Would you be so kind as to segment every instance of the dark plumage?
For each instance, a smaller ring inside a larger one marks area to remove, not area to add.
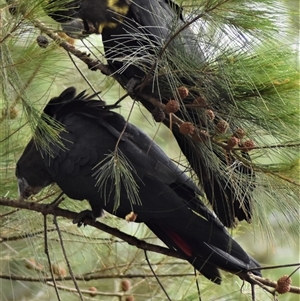
[[[209,46],[205,45],[203,50],[201,44],[194,32],[183,20],[181,8],[170,0],[137,0],[131,1],[89,0],[81,1],[69,1],[69,9],[62,11],[56,7],[58,14],[55,15],[55,7],[48,14],[61,23],[66,32],[72,36],[79,37],[92,33],[101,33],[107,61],[113,73],[118,74],[119,81],[130,91],[150,73],[150,81],[143,87],[143,93],[160,100],[165,104],[177,94],[173,91],[180,85],[185,85],[193,91],[181,104],[181,109],[175,113],[181,119],[191,122],[199,128],[214,133],[215,122],[207,122],[205,115],[205,107],[196,109],[187,107],[183,108],[183,104],[190,105],[194,99],[204,93],[210,107],[216,114],[216,122],[221,119],[226,119],[231,113],[232,98],[220,83],[220,78],[213,78],[210,71],[206,74],[200,74],[206,64],[210,51]],[[235,227],[237,220],[250,222],[252,215],[252,192],[255,186],[254,182],[255,178],[254,171],[237,161],[229,159],[223,149],[211,143],[199,143],[180,133],[177,126],[173,126],[172,131],[177,142],[196,174],[208,200],[219,218],[226,227]],[[151,112],[155,112],[155,107],[148,101],[134,93],[133,98],[139,101]],[[240,125],[231,119],[230,129],[232,133]],[[225,171],[232,163],[236,163],[229,176]],[[170,121],[167,115],[163,122],[169,127]],[[61,3],[57,0],[51,0],[52,7]],[[251,161],[249,155],[241,154],[246,160]],[[164,49],[167,42],[169,47]],[[221,117],[216,113],[221,112]],[[156,63],[155,68],[151,69]]]
[[[68,88],[58,97],[51,99],[43,112],[61,123],[66,128],[58,134],[63,145],[54,142],[48,144],[51,156],[45,151],[37,149],[36,142],[32,139],[26,147],[16,166],[16,175],[18,179],[20,195],[25,198],[52,183],[57,183],[64,193],[71,198],[78,200],[87,199],[91,205],[93,217],[99,217],[103,209],[123,219],[132,212],[137,215],[135,222],[143,222],[171,249],[176,251],[183,256],[198,270],[207,278],[219,284],[221,279],[218,269],[222,269],[235,274],[248,281],[247,269],[259,267],[258,263],[253,259],[232,239],[223,225],[204,205],[199,198],[202,193],[190,178],[175,165],[165,154],[154,141],[133,125],[126,122],[122,116],[112,111],[101,102],[92,99],[83,92],[75,96],[75,88]],[[105,165],[108,161],[109,157],[116,149],[122,160],[127,162],[131,173],[131,177],[136,181],[139,201],[133,202],[126,188],[128,177],[121,179],[120,191],[111,175],[102,180],[100,188],[96,181],[105,173]],[[116,199],[116,193],[120,194],[120,200]],[[82,221],[83,213],[78,221]],[[261,275],[258,270],[254,274]]]

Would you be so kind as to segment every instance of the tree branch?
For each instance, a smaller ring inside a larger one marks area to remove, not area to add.
[[[84,223],[88,225],[103,231],[121,239],[125,241],[130,245],[135,246],[140,249],[145,250],[151,251],[165,255],[174,257],[182,259],[185,259],[176,252],[171,250],[167,248],[152,244],[146,242],[137,238],[127,234],[115,228],[109,226],[97,221],[93,221],[93,219],[89,218],[85,218]],[[24,209],[34,211],[41,213],[44,215],[52,214],[51,215],[64,217],[73,220],[77,217],[77,213],[56,207],[52,206],[48,204],[41,204],[33,202],[14,200],[7,198],[0,198],[0,205],[16,208]]]
[[[269,287],[276,288],[277,286],[277,281],[273,281],[269,279],[263,278],[252,274],[251,277],[252,279],[256,280],[262,284],[267,286]],[[290,288],[289,292],[292,293],[296,294],[300,294],[300,287],[292,286],[290,286]]]
[[[105,275],[97,273],[98,274],[90,274],[74,275],[77,281],[88,281],[106,279],[127,279],[141,278],[145,279],[151,277],[156,277],[152,274],[126,274],[122,275],[121,273],[109,275]],[[32,277],[20,275],[12,274],[0,274],[0,279],[15,280],[15,281],[38,282],[53,282],[52,277],[47,277],[42,278],[40,273],[38,277]],[[161,277],[186,277],[188,276],[195,277],[195,273],[179,273],[177,274],[174,273],[170,274],[156,274],[156,276]],[[54,277],[55,281],[67,281],[72,280],[71,276],[58,276]]]
[[[72,45],[51,30],[40,21],[36,19],[35,20],[31,20],[33,25],[39,29],[53,40],[60,46],[66,50],[66,51],[71,53],[86,64],[90,70],[98,70],[102,72],[103,74],[107,75],[111,75],[111,72],[108,66],[103,64],[98,60],[95,60],[90,57],[90,55],[77,49]]]
[[[90,218],[85,218],[84,221],[85,224],[93,227],[103,231],[119,238],[125,241],[130,245],[135,246],[140,249],[146,250],[181,259],[185,259],[174,251],[170,250],[167,248],[152,244],[146,242],[137,238],[127,234],[115,228],[109,226],[97,221],[97,222]],[[42,204],[33,202],[14,200],[8,198],[2,197],[0,199],[0,205],[5,206],[16,208],[29,210],[38,212],[44,215],[51,215],[64,217],[73,220],[77,217],[77,213],[56,207],[50,204]],[[277,282],[257,276],[251,274],[250,277],[263,285],[275,288]],[[13,275],[8,276],[6,275],[0,275],[0,278],[7,279],[7,278],[12,279],[28,281],[35,281],[35,279],[30,277],[26,277]],[[300,294],[300,287],[290,286],[290,293]],[[90,280],[95,278],[88,278],[81,276],[76,277],[77,280]],[[59,280],[66,279],[66,277],[59,277],[54,280]],[[52,281],[52,277],[50,278],[45,278],[44,281]],[[105,276],[105,278],[115,278],[115,276]],[[129,278],[130,274],[125,276]],[[22,279],[18,279],[19,276]]]
[[[113,292],[115,293],[110,292],[96,291],[92,291],[88,290],[80,289],[80,293],[83,294],[87,294],[91,296],[101,295],[102,296],[122,297],[131,295],[130,293],[122,292]],[[72,287],[70,287],[63,285],[58,285],[57,287],[61,290],[62,290],[75,293],[79,293],[77,290]],[[45,283],[50,286],[53,286],[53,283],[49,282]]]

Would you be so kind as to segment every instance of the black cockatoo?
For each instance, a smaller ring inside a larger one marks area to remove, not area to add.
[[[58,97],[51,99],[44,111],[44,115],[55,120],[64,127],[59,132],[57,141],[49,142],[44,150],[38,147],[38,142],[33,139],[29,142],[16,166],[16,175],[18,179],[20,196],[26,198],[52,183],[57,183],[64,193],[73,199],[80,200],[87,199],[91,205],[93,218],[100,217],[102,209],[123,219],[129,216],[136,222],[143,222],[171,249],[179,253],[206,277],[217,284],[221,284],[221,277],[218,269],[226,270],[246,280],[251,281],[247,273],[248,269],[260,267],[258,263],[246,253],[236,241],[232,239],[222,223],[206,208],[199,198],[202,193],[190,178],[171,161],[153,140],[117,113],[112,111],[99,100],[94,100],[83,92],[76,96],[76,89],[71,87],[67,89]],[[119,159],[124,163],[127,169],[127,176],[119,178],[113,172],[121,166],[116,164]],[[87,211],[79,214],[78,221],[80,224]],[[261,275],[256,269],[253,274]]]
[[[118,75],[117,79],[125,87],[131,87],[132,82],[140,82],[143,86],[143,90],[136,90],[132,97],[140,102],[153,114],[154,118],[169,126],[171,119],[168,112],[162,112],[149,99],[156,99],[158,103],[167,104],[170,99],[174,99],[180,103],[179,110],[175,113],[181,120],[190,122],[194,125],[196,138],[204,133],[208,137],[218,137],[220,131],[221,140],[225,134],[225,145],[228,138],[245,125],[245,119],[229,118],[236,108],[236,104],[230,91],[226,88],[227,80],[221,76],[214,77],[215,66],[211,72],[207,64],[212,52],[212,45],[203,43],[195,33],[200,28],[189,26],[182,16],[182,9],[171,0],[123,0],[115,1],[105,0],[65,1],[51,0],[46,8],[46,12],[57,21],[61,23],[64,30],[71,35],[82,36],[92,33],[101,33],[105,52],[105,57],[113,73]],[[251,167],[251,160],[248,153],[238,152],[243,161],[228,154],[225,149],[214,143],[210,138],[206,141],[182,134],[177,126],[173,125],[172,131],[179,146],[197,176],[208,200],[219,218],[225,226],[232,227],[236,225],[237,220],[250,222],[252,217],[253,190],[255,186],[255,174]],[[184,86],[189,92],[187,97],[183,97],[178,88]],[[205,23],[202,29],[205,31]]]

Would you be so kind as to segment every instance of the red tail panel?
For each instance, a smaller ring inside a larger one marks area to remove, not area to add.
[[[166,229],[164,230],[167,232],[171,239],[176,245],[179,248],[188,256],[192,256],[192,251],[188,244],[176,233],[170,230]]]

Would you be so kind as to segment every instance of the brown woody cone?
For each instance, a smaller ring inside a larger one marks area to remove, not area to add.
[[[231,148],[232,148],[238,145],[240,140],[236,137],[232,136],[234,137],[230,137],[227,142],[228,147]]]
[[[185,122],[180,125],[180,132],[185,135],[189,135],[193,134],[195,129],[194,125],[190,122]]]
[[[96,296],[95,292],[97,292],[97,288],[93,287],[89,287],[88,290],[92,292],[89,294],[91,297],[95,297]]]
[[[125,300],[126,301],[134,301],[134,296],[130,295],[131,296],[127,296]]]
[[[153,117],[156,122],[161,122],[165,119],[165,115],[164,111],[160,108],[159,107],[155,107],[152,111],[152,113],[151,111]]]
[[[31,258],[29,259],[27,259],[25,265],[26,268],[28,269],[32,269],[36,270],[41,271],[45,268],[44,267],[41,263],[38,263],[34,260],[36,259]]]
[[[34,260],[36,259],[31,258],[29,259],[27,259],[25,265],[26,268],[29,269],[34,269],[37,265],[36,261]]]
[[[123,279],[121,282],[121,287],[122,291],[126,291],[125,292],[129,290],[130,290],[131,286],[131,282],[127,279]]]
[[[47,37],[43,35],[39,35],[36,40],[39,47],[43,48],[47,48],[49,44],[49,41]]]
[[[245,135],[245,131],[243,129],[239,128],[233,133],[233,137],[234,136],[240,139],[244,138]]]
[[[56,264],[52,264],[51,267],[52,270],[55,275],[62,277],[66,276],[66,272],[65,268],[61,267],[60,266]]]
[[[10,119],[14,119],[18,116],[18,112],[16,108],[15,107],[11,107],[10,110],[9,115]]]
[[[209,121],[210,119],[210,121],[214,120],[215,116],[215,114],[212,110],[208,109],[210,110],[206,110],[206,115]]]
[[[255,147],[255,143],[251,140],[247,140],[242,143],[242,147],[244,147],[243,151],[248,152]]]
[[[177,92],[181,100],[186,98],[188,96],[189,92],[189,91],[186,87],[182,86],[177,88]]]
[[[14,119],[18,116],[18,112],[16,108],[15,107],[11,107],[7,110],[8,109],[3,109],[2,112],[2,116],[4,117],[8,117],[10,119]]]
[[[191,134],[192,138],[196,141],[203,142],[207,141],[209,139],[209,135],[206,130],[201,130],[199,131],[195,131]]]
[[[229,126],[228,122],[225,121],[225,120],[221,120],[216,124],[215,129],[216,131],[220,133],[224,133],[228,130]]]
[[[171,113],[175,113],[179,110],[180,106],[180,104],[175,100],[172,100],[168,101],[168,102],[165,107],[166,112],[170,114]]]
[[[194,100],[193,103],[195,105],[203,106],[203,107],[207,106],[207,101],[202,97],[200,96]]]
[[[280,294],[284,294],[290,291],[290,286],[292,282],[291,278],[287,275],[283,275],[285,276],[280,277],[277,283],[275,290]]]

